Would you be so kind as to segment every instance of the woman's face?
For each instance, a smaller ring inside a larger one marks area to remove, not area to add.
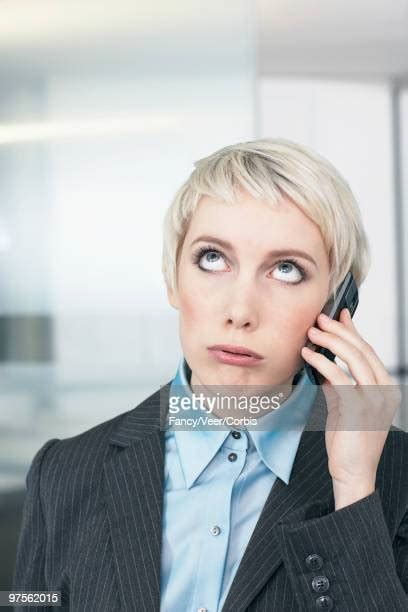
[[[177,292],[168,291],[169,303],[180,311],[180,339],[184,355],[192,371],[191,385],[270,385],[291,384],[294,374],[305,364],[299,351],[308,342],[307,331],[313,324],[328,298],[329,282],[329,263],[319,227],[289,200],[284,200],[277,209],[273,209],[263,200],[257,200],[243,191],[236,205],[229,205],[208,196],[202,198],[194,214],[184,241],[179,262]],[[249,366],[220,363],[208,348],[216,344],[243,345],[264,357]],[[287,261],[294,250],[302,250],[306,256],[292,255],[301,267]],[[199,248],[209,247],[208,252],[200,255]],[[285,251],[284,255],[270,253],[277,250]],[[216,239],[228,242],[230,246],[220,244]]]

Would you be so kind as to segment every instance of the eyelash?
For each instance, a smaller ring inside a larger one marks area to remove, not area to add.
[[[206,270],[200,267],[199,264],[200,259],[208,252],[214,252],[220,255],[225,258],[224,254],[220,251],[208,245],[208,246],[201,247],[194,252],[193,257],[193,263],[201,270],[205,272],[211,272],[210,270]],[[295,283],[285,283],[295,285],[299,284],[308,278],[308,276],[305,270],[295,258],[289,257],[284,259],[277,262],[278,264],[283,263],[291,263],[297,268],[301,275],[301,280]]]

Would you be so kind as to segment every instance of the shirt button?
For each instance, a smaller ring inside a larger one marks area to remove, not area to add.
[[[207,608],[203,607],[199,607],[201,608],[198,608],[197,612],[208,612]]]
[[[237,431],[232,431],[232,435],[235,439],[239,439],[241,437],[241,433]]]
[[[333,604],[333,599],[329,596],[322,596],[318,598],[317,598],[315,603],[317,608],[323,610],[332,610],[334,603]]]
[[[313,578],[312,583],[312,588],[317,592],[324,592],[328,590],[329,588],[329,581],[327,577],[322,575],[321,576],[317,576]]]
[[[237,454],[232,452],[228,456],[229,461],[231,461],[231,462],[236,460],[237,458]]]
[[[216,526],[211,527],[211,533],[216,536],[217,534],[218,536],[221,531],[220,527],[218,525],[214,525]]]
[[[306,557],[306,564],[308,568],[313,570],[317,570],[321,568],[323,564],[323,560],[321,556],[313,553],[313,554],[308,555],[308,557]]]

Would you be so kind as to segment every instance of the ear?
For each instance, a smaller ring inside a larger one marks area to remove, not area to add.
[[[167,292],[168,300],[171,306],[172,306],[176,309],[179,309],[179,298],[177,290],[173,290],[166,282],[166,288]]]

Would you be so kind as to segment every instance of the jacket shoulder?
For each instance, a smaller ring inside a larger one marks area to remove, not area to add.
[[[39,450],[33,460],[31,468],[41,473],[41,491],[45,498],[45,504],[48,498],[51,504],[61,492],[61,482],[74,494],[73,488],[83,490],[96,487],[96,482],[100,476],[104,462],[116,453],[115,444],[110,444],[110,441],[115,439],[115,432],[126,431],[128,424],[138,420],[138,415],[146,413],[151,404],[157,401],[161,391],[156,391],[131,409],[126,411],[71,437],[49,439]]]
[[[159,402],[160,390],[154,392],[128,411],[123,412],[101,423],[99,423],[82,432],[70,437],[58,439],[58,443],[55,448],[62,452],[68,452],[81,447],[88,449],[102,446],[104,441],[108,441],[112,433],[121,426],[122,423],[128,421],[134,416],[136,417],[138,412],[141,411],[150,405]],[[169,387],[171,381],[163,387]]]

